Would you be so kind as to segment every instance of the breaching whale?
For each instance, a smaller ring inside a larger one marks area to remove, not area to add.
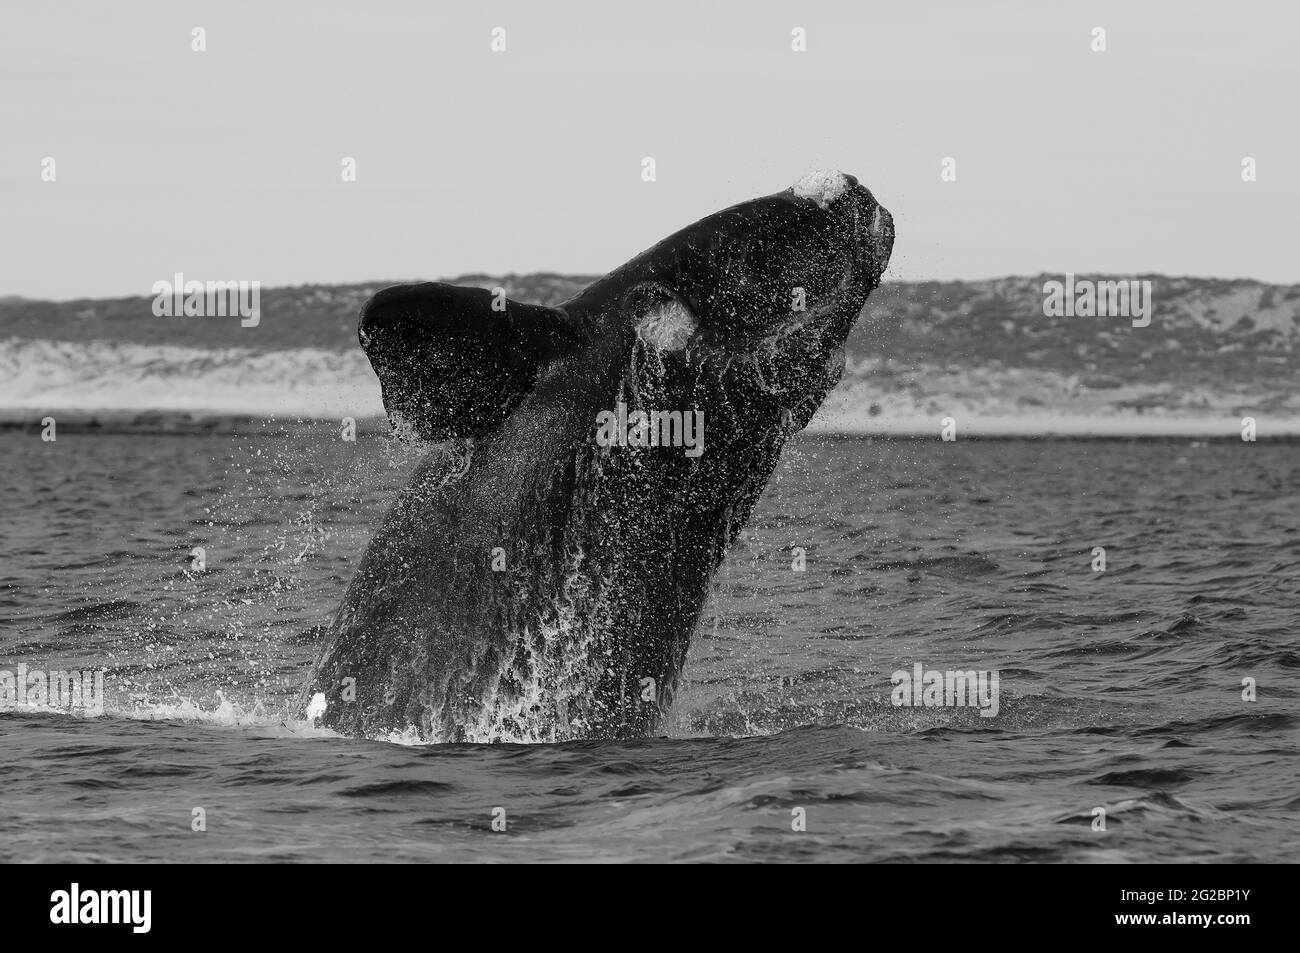
[[[361,308],[358,337],[380,381],[384,405],[394,425],[435,443],[393,506],[364,554],[300,698],[299,709],[325,727],[370,738],[414,731],[424,741],[558,740],[644,736],[654,730],[671,702],[714,574],[769,479],[786,438],[806,425],[844,369],[843,343],[891,257],[893,219],[856,178],[837,172],[817,172],[781,192],[719,211],[671,235],[556,307],[517,303],[483,289],[438,283],[400,285],[380,291]]]

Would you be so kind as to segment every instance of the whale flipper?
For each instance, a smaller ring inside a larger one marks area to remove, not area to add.
[[[571,350],[579,338],[576,324],[560,309],[515,302],[482,288],[430,282],[394,286],[375,294],[361,310],[358,338],[380,381],[385,408],[393,422],[406,421],[421,438],[434,441],[486,435],[501,424],[529,392],[540,368]]]

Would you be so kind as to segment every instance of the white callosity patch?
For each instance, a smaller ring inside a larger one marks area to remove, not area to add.
[[[823,209],[840,196],[850,187],[847,176],[836,170],[818,170],[805,175],[792,186],[792,190],[796,196],[813,200]]]
[[[637,326],[637,335],[649,345],[658,350],[676,351],[684,347],[698,325],[690,309],[675,299],[653,306],[643,315]]]

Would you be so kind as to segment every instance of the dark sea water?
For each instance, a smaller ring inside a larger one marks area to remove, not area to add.
[[[22,709],[0,713],[0,859],[34,861],[504,860],[1163,861],[1298,861],[1300,848],[1300,444],[1167,441],[878,441],[801,436],[788,446],[776,477],[730,555],[696,637],[667,736],[630,742],[426,745],[339,737],[293,719],[291,709],[362,549],[418,453],[383,437],[344,444],[330,424],[300,424],[274,436],[146,436],[1,434],[0,668],[106,669],[106,713],[97,717]],[[926,669],[997,670],[1000,711],[892,706],[890,674],[920,662]],[[206,548],[206,571],[189,572],[192,547]],[[1106,548],[1107,571],[1093,572],[1093,547]],[[1255,679],[1257,701],[1243,701],[1243,678]],[[503,808],[509,829],[492,831],[495,808]],[[793,571],[794,546],[806,551],[805,571]],[[191,830],[196,807],[203,809],[206,831]],[[1094,809],[1105,808],[1105,830],[1094,830]],[[807,830],[791,829],[801,808]]]

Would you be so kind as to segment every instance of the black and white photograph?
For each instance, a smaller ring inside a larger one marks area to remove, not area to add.
[[[1234,870],[1300,860],[1300,142],[1296,7],[1264,2],[600,2],[5,1],[0,33],[0,862],[70,866],[22,917],[50,925],[146,934],[166,903],[115,887],[105,865],[291,865],[388,864],[861,864],[1109,867],[1113,881],[1088,904],[1114,936],[1134,925],[1202,930],[1224,944],[1250,937],[1252,892]]]

